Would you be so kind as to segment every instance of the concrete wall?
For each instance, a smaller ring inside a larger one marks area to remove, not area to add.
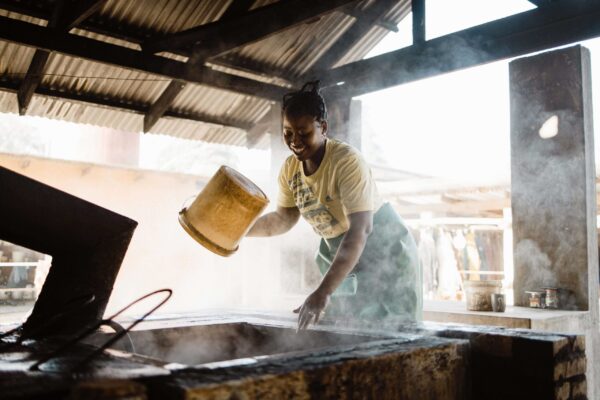
[[[268,240],[248,239],[242,241],[239,252],[228,258],[217,256],[205,249],[188,236],[179,225],[177,215],[185,200],[198,193],[207,178],[188,175],[109,167],[91,164],[46,159],[27,156],[0,154],[0,165],[131,218],[139,223],[117,278],[107,312],[115,311],[134,299],[150,291],[166,287],[174,289],[173,297],[159,312],[186,312],[203,309],[225,307],[276,308],[279,285],[277,278],[272,272]],[[150,308],[154,303],[150,300],[130,312],[138,314]]]

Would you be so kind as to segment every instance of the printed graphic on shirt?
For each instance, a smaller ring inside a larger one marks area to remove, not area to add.
[[[324,235],[331,235],[334,231],[334,227],[340,223],[331,213],[328,209],[319,202],[318,198],[310,187],[302,179],[302,175],[299,171],[288,182],[297,206],[302,215],[313,227],[317,233]]]

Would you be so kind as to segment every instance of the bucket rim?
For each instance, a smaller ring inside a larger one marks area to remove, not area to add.
[[[216,254],[227,257],[233,254],[239,249],[239,245],[234,249],[227,249],[215,243],[209,239],[201,233],[192,225],[188,221],[186,216],[186,212],[187,208],[182,208],[184,209],[180,210],[178,219],[180,224],[187,233],[195,240],[202,245],[207,249]]]

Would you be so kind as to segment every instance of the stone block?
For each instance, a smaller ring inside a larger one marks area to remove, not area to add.
[[[571,382],[571,398],[574,400],[582,400],[587,399],[587,381],[584,379],[577,381]]]
[[[554,398],[554,400],[570,400],[571,391],[570,384],[569,382],[562,382],[555,387]]]
[[[475,336],[471,339],[471,345],[474,350],[483,352],[491,356],[507,358],[512,357],[513,353],[513,345],[514,341],[512,337],[504,335],[499,335],[488,334]]]
[[[574,359],[567,362],[566,374],[566,378],[574,377],[580,375],[585,375],[586,371],[587,362],[585,357],[578,357]]]
[[[583,335],[577,335],[573,341],[572,348],[573,352],[578,352],[585,353],[586,345],[585,340],[585,336]]]
[[[433,338],[424,338],[411,341],[386,340],[356,345],[349,349],[330,349],[305,355],[261,360],[254,364],[212,370],[192,369],[177,371],[167,378],[145,382],[160,398],[181,399],[242,399],[246,400],[291,398],[298,399],[341,400],[357,398],[423,400],[461,400],[469,397],[469,385],[467,379],[469,364],[468,343],[464,341]]]
[[[555,364],[554,369],[554,380],[557,381],[565,379],[567,374],[567,366],[568,362],[567,361],[563,361]]]

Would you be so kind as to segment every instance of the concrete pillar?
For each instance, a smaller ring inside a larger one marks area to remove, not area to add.
[[[561,327],[549,326],[548,330],[585,334],[587,365],[587,399],[600,398],[600,337],[598,329],[598,256],[596,224],[596,196],[592,110],[590,53],[580,45],[516,60],[510,63],[511,136],[512,202],[514,249],[514,285],[516,305],[527,305],[527,299],[522,292],[552,286],[573,290],[574,294],[571,302],[563,307],[578,310],[587,310],[583,319],[577,312]]]
[[[353,100],[349,99],[339,99],[327,102],[329,130],[328,136],[339,140],[349,144],[360,150],[361,148],[361,117],[362,109],[360,100]]]
[[[278,178],[280,170],[286,158],[292,154],[286,145],[283,140],[283,124],[280,104],[271,107],[269,121],[269,128],[271,156],[270,181],[269,193],[271,201],[270,209],[275,210],[277,205],[278,189]],[[272,295],[280,301],[280,296],[283,291],[281,275],[285,274],[284,268],[291,268],[285,262],[285,254],[284,254],[286,235],[282,235],[266,239],[271,241],[269,249],[271,275],[275,290],[272,291]]]
[[[504,271],[503,286],[506,297],[506,305],[514,305],[514,288],[513,284],[514,280],[513,252],[513,241],[512,218],[512,212],[511,208],[503,208],[503,249]]]
[[[512,197],[515,283],[515,305],[527,305],[526,290],[536,290],[547,285],[572,290],[574,295],[571,303],[564,305],[569,309],[598,311],[598,262],[596,224],[596,193],[590,80],[591,76],[589,51],[579,45],[516,60],[510,64],[511,138]]]
[[[270,137],[271,159],[271,181],[276,182],[281,167],[284,161],[292,153],[283,141],[283,124],[280,105],[272,106],[269,112],[269,125],[268,130]]]

